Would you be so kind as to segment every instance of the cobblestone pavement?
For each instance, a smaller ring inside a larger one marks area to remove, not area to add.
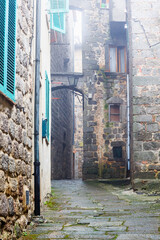
[[[155,196],[154,194],[150,194],[150,196],[140,193],[135,193],[131,190],[129,185],[120,187],[109,184],[96,182],[83,182],[79,180],[61,180],[52,182],[53,191],[55,192],[54,198],[47,203],[51,208],[46,207],[42,213],[47,222],[38,225],[30,234],[22,239],[42,239],[46,240],[53,239],[92,239],[101,240],[105,239],[120,240],[141,240],[160,239],[160,196]]]

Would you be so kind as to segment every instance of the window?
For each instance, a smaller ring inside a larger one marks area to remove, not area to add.
[[[120,105],[110,105],[110,121],[113,122],[120,122]]]
[[[109,0],[101,0],[101,4],[100,7],[103,8],[109,8]]]
[[[122,146],[116,146],[118,147],[113,147],[113,158],[122,158]]]
[[[50,11],[49,9],[50,17],[50,28],[56,31],[63,33],[65,33],[65,20],[66,12],[69,12],[69,0],[50,0]]]
[[[126,51],[125,47],[122,47],[118,46],[120,47],[111,46],[109,49],[109,55],[110,53],[109,60],[110,68],[110,72],[119,72],[123,73],[126,72]]]
[[[47,121],[46,126],[46,133],[48,141],[49,139],[49,130],[50,130],[49,128],[50,124],[49,119],[50,121],[49,117],[50,118],[49,114],[50,106],[50,83],[49,81],[47,72],[45,72],[45,99],[46,103],[45,112],[46,110],[45,116]]]
[[[16,39],[16,0],[0,0],[0,91],[2,92],[8,97],[12,100],[15,101],[15,59]]]

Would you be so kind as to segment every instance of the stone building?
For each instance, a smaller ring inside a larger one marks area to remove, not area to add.
[[[6,240],[13,239],[18,239],[22,231],[24,231],[27,225],[30,220],[34,210],[34,181],[33,177],[34,169],[33,165],[34,159],[34,108],[35,56],[35,39],[36,5],[36,1],[28,0],[6,0],[0,2],[0,17],[1,21],[0,40],[0,100],[0,239]],[[41,68],[40,109],[39,117],[41,123],[46,111],[45,101],[48,101],[48,109],[50,109],[49,104],[50,101],[48,92],[48,99],[45,99],[45,81],[46,77],[45,72],[46,70],[50,79],[50,64],[46,62],[50,52],[50,40],[48,24],[46,20],[47,14],[45,10],[47,1],[43,1],[41,15],[42,13],[42,24],[41,28],[46,37],[44,41],[41,45],[41,52],[44,62],[41,61]],[[40,148],[41,176],[41,200],[43,200],[45,195],[50,191],[50,175],[48,174],[50,167],[50,137],[47,142],[42,139],[42,123],[39,128],[40,133],[39,138]],[[45,167],[47,161],[47,171]]]
[[[83,111],[82,106],[82,102],[78,104],[79,102],[77,96],[73,90],[63,89],[56,89],[59,87],[68,86],[68,78],[73,77],[76,72],[81,72],[82,70],[79,62],[81,62],[81,55],[82,51],[78,48],[78,52],[74,47],[74,24],[76,16],[76,12],[74,10],[70,10],[66,15],[66,29],[65,33],[57,32],[59,31],[52,30],[51,35],[51,68],[52,90],[52,149],[51,153],[52,157],[51,175],[52,179],[68,179],[77,178],[81,175],[83,148],[83,141],[82,137],[83,127],[83,120],[81,115],[81,125],[77,124],[77,118],[79,114],[77,110],[76,106],[79,106],[80,112],[82,116]],[[74,61],[78,61],[80,68],[75,69],[75,65]],[[79,132],[80,128],[80,134],[75,134]],[[77,137],[80,138],[77,142]]]
[[[160,18],[159,14],[160,4],[159,0],[151,1],[140,1],[130,0],[127,5],[129,29],[128,28],[129,36],[130,62],[130,82],[132,103],[131,116],[132,127],[131,132],[131,160],[133,185],[135,189],[141,188],[146,189],[156,188],[154,189],[159,190],[160,168],[160,161],[159,157],[160,147],[160,120],[159,116],[160,110],[160,99],[159,95],[160,79],[159,63],[160,55],[160,29],[159,22]]]
[[[125,178],[131,176],[132,184],[135,189],[141,188],[145,189],[149,186],[156,187],[159,182],[159,97],[157,90],[159,87],[159,66],[158,62],[159,58],[159,4],[158,0],[150,1],[145,0],[140,2],[135,0],[90,0],[86,1],[76,0],[70,0],[70,10],[76,9],[81,12],[83,21],[82,22],[82,67],[83,77],[78,87],[83,90],[85,97],[85,102],[83,118],[83,159],[82,176],[83,179],[94,179]],[[64,68],[62,72],[67,72]]]

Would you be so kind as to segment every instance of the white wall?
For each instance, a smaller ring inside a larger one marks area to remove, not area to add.
[[[40,151],[40,173],[41,187],[40,185],[41,191],[41,203],[43,203],[44,197],[45,197],[47,193],[51,192],[51,153],[50,155],[51,149],[51,133],[50,136],[49,141],[48,143],[46,139],[42,139],[42,119],[45,118],[45,100],[46,102],[45,95],[45,71],[47,71],[48,77],[50,81],[50,32],[49,34],[50,29],[49,16],[46,11],[47,7],[47,0],[43,0],[42,2],[41,0],[41,57],[40,62],[41,60],[40,66],[41,76],[40,97],[40,137],[39,141]],[[50,113],[50,134],[51,132],[51,111]],[[51,102],[51,95],[50,97],[50,104]],[[51,83],[50,86],[51,88]]]

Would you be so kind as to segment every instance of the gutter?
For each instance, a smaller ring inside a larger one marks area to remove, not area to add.
[[[35,96],[34,115],[34,191],[35,205],[35,209],[34,211],[36,216],[39,215],[40,215],[40,171],[39,152],[39,106],[40,94],[39,96],[40,88],[40,41],[41,21],[41,0],[37,0],[36,3],[36,40],[35,65]]]

